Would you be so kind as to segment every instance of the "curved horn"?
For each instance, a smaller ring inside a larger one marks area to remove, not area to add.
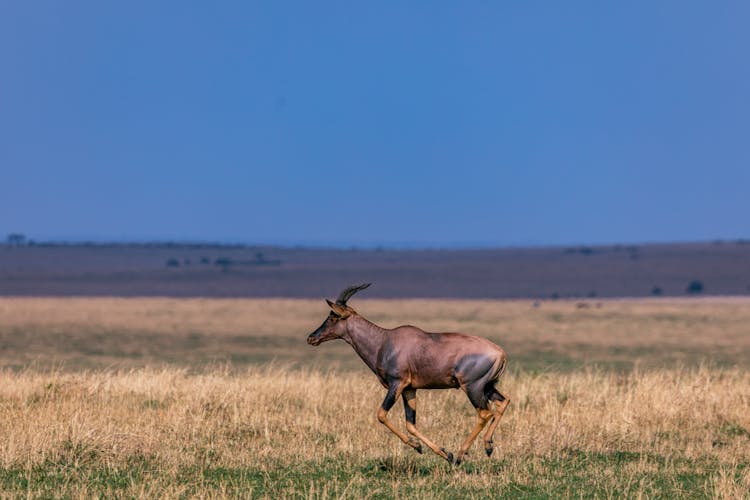
[[[362,283],[364,284],[350,286],[343,290],[339,295],[336,301],[337,304],[342,305],[346,305],[346,302],[356,293],[361,290],[365,289],[371,285],[371,283]]]

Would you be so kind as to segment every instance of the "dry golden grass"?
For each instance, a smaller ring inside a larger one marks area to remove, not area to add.
[[[320,324],[328,311],[323,301],[280,299],[234,299],[0,298],[0,363],[7,367],[21,368],[33,362],[43,367],[54,365],[67,369],[147,366],[165,362],[191,366],[227,360],[236,365],[273,361],[291,362],[304,366],[331,366],[360,370],[362,365],[342,341],[311,349],[304,341],[307,334]],[[429,331],[460,331],[489,337],[509,352],[511,369],[569,369],[592,363],[628,369],[634,366],[653,367],[709,361],[723,365],[750,364],[750,298],[698,299],[613,300],[580,302],[550,301],[535,309],[530,301],[384,300],[353,301],[353,305],[367,318],[387,328],[410,322]]]
[[[750,301],[744,299],[634,300],[591,301],[584,308],[571,301],[545,302],[535,309],[529,301],[359,301],[352,304],[365,316],[387,328],[408,322],[432,331],[462,331],[490,337],[508,350],[511,365],[500,386],[513,400],[496,436],[497,452],[488,460],[476,443],[467,463],[456,469],[431,454],[417,455],[378,424],[374,415],[385,393],[345,342],[331,342],[314,349],[303,342],[328,312],[322,301],[266,299],[259,300],[87,299],[1,298],[0,303],[0,455],[0,496],[88,497],[355,497],[649,497],[738,498],[750,496]],[[418,426],[438,443],[454,451],[474,422],[473,409],[460,391],[419,391]],[[392,411],[393,420],[403,422],[401,402]]]
[[[468,465],[455,469],[434,455],[417,455],[376,422],[375,411],[385,391],[369,376],[256,367],[242,372],[218,369],[195,376],[179,369],[65,373],[3,372],[0,377],[0,484],[6,493],[42,495],[54,492],[71,496],[228,496],[245,493],[260,496],[422,496],[465,494],[478,497],[528,492],[558,496],[588,496],[585,488],[599,495],[676,494],[687,485],[698,490],[682,492],[697,496],[734,498],[750,495],[750,373],[735,369],[670,370],[623,374],[590,371],[566,374],[521,374],[501,384],[513,401],[498,431],[496,455],[486,459],[479,443],[473,447]],[[473,425],[473,411],[460,391],[420,391],[417,424],[439,443],[453,450]],[[391,416],[402,422],[400,402]],[[34,480],[43,471],[50,483]],[[584,482],[569,481],[582,475]]]

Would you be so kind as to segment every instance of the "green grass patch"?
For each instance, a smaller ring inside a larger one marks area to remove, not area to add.
[[[545,498],[576,497],[585,498],[646,496],[655,497],[705,498],[713,495],[711,478],[725,465],[712,458],[693,460],[686,458],[616,450],[604,453],[579,450],[568,450],[554,456],[512,456],[489,460],[474,455],[472,460],[459,467],[451,466],[435,456],[405,456],[359,459],[355,457],[339,456],[295,463],[267,461],[254,466],[237,468],[195,464],[171,468],[154,458],[134,457],[125,464],[110,466],[95,462],[51,462],[28,469],[14,468],[0,469],[0,491],[4,495],[30,494],[43,497],[94,496],[132,496],[146,490],[151,494],[178,492],[180,496],[220,495],[262,497],[329,497],[390,498],[397,496],[424,498]],[[736,482],[750,464],[732,464]]]

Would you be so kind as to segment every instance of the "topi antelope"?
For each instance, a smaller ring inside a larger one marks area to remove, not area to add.
[[[377,414],[378,420],[405,443],[422,454],[422,442],[450,463],[460,464],[472,443],[485,427],[484,442],[485,451],[489,457],[493,450],[493,433],[510,401],[494,387],[506,368],[506,355],[503,349],[486,339],[461,333],[429,333],[413,326],[402,326],[392,329],[381,328],[356,313],[346,302],[357,292],[368,287],[368,283],[345,288],[335,302],[325,299],[331,310],[323,324],[307,337],[308,344],[316,346],[325,341],[341,338],[350,344],[387,390],[387,394]],[[416,428],[416,390],[421,389],[441,389],[462,388],[477,412],[477,423],[455,456],[444,448],[439,447]],[[388,419],[388,413],[400,395],[403,399],[407,431],[414,437],[407,436]]]

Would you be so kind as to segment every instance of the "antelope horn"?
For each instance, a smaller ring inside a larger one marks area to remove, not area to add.
[[[346,302],[356,293],[361,290],[365,289],[371,285],[371,283],[362,283],[364,284],[350,286],[343,290],[339,295],[335,303],[341,305],[346,305]]]

